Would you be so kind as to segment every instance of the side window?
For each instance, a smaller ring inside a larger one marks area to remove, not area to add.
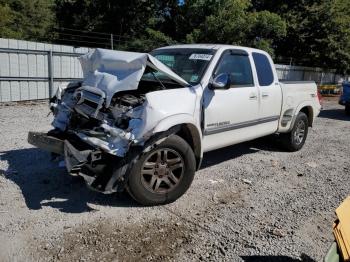
[[[271,66],[270,62],[267,57],[266,55],[258,53],[253,53],[253,58],[256,68],[258,77],[259,85],[262,86],[268,86],[272,84],[274,80],[273,72]]]
[[[217,67],[215,74],[216,76],[220,74],[225,73],[229,74],[231,79],[231,86],[233,87],[237,86],[238,87],[245,87],[254,86],[254,83],[252,73],[251,66],[248,55],[243,53],[226,52],[222,57]]]

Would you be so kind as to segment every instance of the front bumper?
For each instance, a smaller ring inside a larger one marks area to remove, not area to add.
[[[88,161],[88,159],[92,151],[90,150],[84,150],[80,151],[75,148],[68,140],[64,140],[64,154],[66,167],[68,172],[72,174],[79,174],[80,171],[84,164],[85,165]]]
[[[54,137],[50,136],[45,133],[37,132],[29,132],[28,135],[28,143],[46,151],[47,151],[61,155],[65,154],[64,153],[64,141]]]
[[[113,193],[119,191],[123,191],[125,186],[125,177],[127,166],[126,159],[114,156],[97,149],[73,137],[63,140],[50,136],[45,133],[33,132],[29,132],[28,137],[28,142],[33,145],[41,149],[64,156],[66,168],[69,173],[74,176],[79,176],[83,177],[86,183],[91,189],[107,194]]]
[[[64,156],[65,160],[66,167],[68,172],[72,174],[78,174],[82,166],[87,163],[89,155],[91,154],[92,150],[79,150],[74,147],[68,140],[62,140],[52,136],[47,135],[46,133],[36,132],[28,132],[28,142],[34,146],[49,152],[55,153]]]
[[[110,194],[119,191],[123,191],[125,186],[125,179],[123,178],[126,172],[121,172],[126,170],[122,168],[124,161],[120,158],[115,157],[96,149],[92,149],[80,148],[80,146],[74,145],[67,140],[64,140],[64,153],[66,166],[67,170],[71,175],[83,177],[88,187],[93,190],[106,194]],[[119,173],[114,171],[119,170]]]

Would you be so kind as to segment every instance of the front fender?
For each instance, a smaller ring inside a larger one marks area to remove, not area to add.
[[[181,113],[181,114],[172,115],[167,117],[163,119],[156,125],[154,129],[153,128],[154,133],[162,132],[166,131],[171,128],[178,125],[186,124],[190,124],[196,127],[198,130],[199,132],[200,128],[197,125],[192,115],[188,114]]]
[[[169,135],[170,133],[174,133],[178,134],[188,142],[192,148],[196,158],[197,162],[197,170],[200,166],[203,156],[202,137],[202,133],[200,127],[196,122],[192,115],[186,114],[177,114],[168,117],[159,122],[152,132],[159,135],[165,134]]]

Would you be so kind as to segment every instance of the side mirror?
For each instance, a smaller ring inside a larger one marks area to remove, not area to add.
[[[213,90],[226,90],[230,88],[231,84],[231,82],[230,75],[226,73],[222,73],[215,77],[211,84],[209,86],[210,89]]]

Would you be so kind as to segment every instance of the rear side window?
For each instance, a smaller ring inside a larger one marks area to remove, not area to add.
[[[231,86],[233,87],[238,86],[236,87],[254,86],[252,73],[248,55],[242,54],[237,54],[230,52],[226,52],[222,57],[221,61],[219,63],[215,73],[216,76],[223,73],[226,73],[230,75],[232,81]]]
[[[268,86],[272,84],[274,80],[273,72],[271,66],[270,62],[266,55],[258,53],[253,53],[253,58],[256,68],[258,77],[259,85],[262,86]]]

